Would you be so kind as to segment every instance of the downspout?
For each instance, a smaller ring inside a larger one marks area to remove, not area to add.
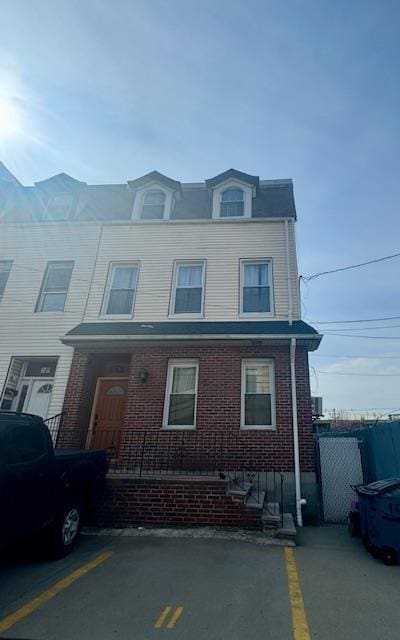
[[[296,508],[297,524],[300,528],[302,525],[302,505],[306,503],[301,496],[300,468],[299,451],[298,419],[297,404],[296,379],[295,365],[296,345],[296,338],[291,338],[290,347],[290,360],[291,382],[292,415],[293,425],[294,453],[295,490],[296,502]]]
[[[285,220],[285,246],[286,266],[287,278],[288,300],[288,317],[289,325],[292,325],[293,317],[292,291],[291,272],[290,258],[289,243],[289,221]]]

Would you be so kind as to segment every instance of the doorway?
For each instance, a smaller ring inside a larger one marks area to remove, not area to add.
[[[127,390],[128,388],[128,377],[120,378],[116,377],[104,378],[97,378],[97,382],[93,406],[88,440],[87,444],[90,448],[103,449],[107,449],[111,454],[116,455],[119,447],[121,430],[125,411]]]
[[[47,417],[49,405],[53,388],[53,378],[46,379],[42,378],[35,379],[33,378],[21,380],[17,406],[16,411],[37,415],[46,420]]]

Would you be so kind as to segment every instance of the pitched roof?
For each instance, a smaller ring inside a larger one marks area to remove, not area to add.
[[[92,340],[98,338],[99,340],[138,339],[160,340],[167,339],[272,339],[288,340],[293,336],[311,343],[309,348],[316,349],[322,337],[313,327],[301,320],[297,320],[290,324],[286,321],[234,321],[150,322],[99,322],[81,323],[66,333],[62,340],[68,343],[77,341]]]

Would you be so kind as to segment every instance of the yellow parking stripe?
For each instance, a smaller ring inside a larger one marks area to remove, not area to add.
[[[0,633],[7,631],[17,623],[32,613],[59,593],[70,586],[78,579],[98,566],[110,557],[114,552],[110,550],[101,554],[86,564],[82,566],[64,578],[55,583],[54,585],[13,613],[0,620]]]
[[[175,611],[167,625],[167,629],[173,629],[176,623],[180,617],[183,611],[183,607],[182,606],[178,606]]]
[[[286,566],[292,617],[293,633],[294,640],[311,640],[309,629],[305,612],[304,604],[297,569],[294,553],[292,548],[286,547],[284,550],[285,554]]]
[[[165,620],[169,614],[171,610],[171,606],[166,606],[159,617],[154,625],[154,628],[161,628]]]

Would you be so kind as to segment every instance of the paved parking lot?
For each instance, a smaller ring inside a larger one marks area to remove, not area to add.
[[[166,634],[178,639],[213,640],[236,640],[253,637],[275,640],[326,640],[336,638],[397,640],[400,623],[400,609],[397,605],[399,589],[400,568],[384,566],[366,553],[358,540],[349,539],[343,527],[304,528],[300,536],[300,545],[293,550],[238,541],[144,537],[139,538],[84,536],[75,552],[66,559],[51,563],[28,557],[1,560],[2,578],[0,589],[0,637],[38,640],[107,640],[150,640]]]

